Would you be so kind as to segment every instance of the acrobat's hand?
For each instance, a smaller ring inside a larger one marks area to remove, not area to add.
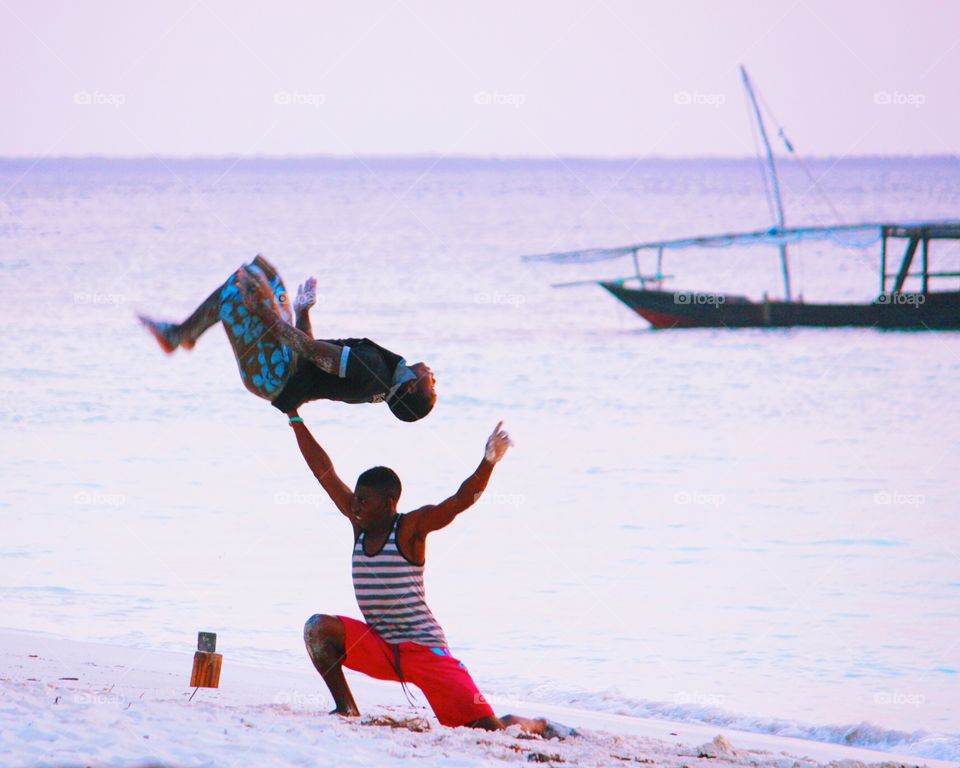
[[[297,294],[294,301],[294,308],[297,313],[305,312],[315,305],[317,300],[316,291],[317,280],[313,277],[309,277],[304,283],[298,286]]]
[[[494,465],[501,460],[509,447],[514,444],[506,431],[501,429],[504,422],[500,421],[495,428],[487,440],[485,450],[485,459]]]

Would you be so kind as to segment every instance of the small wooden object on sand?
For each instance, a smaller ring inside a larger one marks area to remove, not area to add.
[[[195,653],[190,686],[197,688],[201,687],[218,688],[222,661],[222,655],[215,652],[216,648],[216,634],[208,632],[199,632],[198,639],[198,649]]]

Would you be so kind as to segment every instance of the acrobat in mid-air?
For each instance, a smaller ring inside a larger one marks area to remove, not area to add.
[[[221,321],[231,343],[244,385],[254,394],[269,401],[283,413],[292,413],[304,403],[322,398],[349,403],[386,402],[392,413],[403,421],[414,422],[428,415],[436,402],[435,379],[431,369],[423,362],[407,365],[403,358],[366,338],[314,339],[308,310],[316,303],[314,277],[300,285],[291,314],[289,297],[279,275],[270,263],[259,254],[251,264],[240,267],[182,323],[158,322],[140,314],[139,319],[168,354],[178,348],[191,349],[206,330]]]

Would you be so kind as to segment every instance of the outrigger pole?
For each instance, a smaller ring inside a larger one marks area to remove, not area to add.
[[[785,228],[785,222],[777,172],[773,154],[767,135],[762,116],[750,80],[744,67],[740,65],[740,70],[745,88],[749,96],[766,151],[767,159],[778,215],[778,226],[781,230]],[[791,292],[786,243],[779,246],[784,284],[785,296],[787,302],[791,301]]]

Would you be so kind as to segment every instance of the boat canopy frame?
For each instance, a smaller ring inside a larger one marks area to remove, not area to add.
[[[843,247],[863,250],[880,242],[880,296],[885,295],[891,278],[890,294],[900,294],[907,278],[920,278],[922,294],[929,292],[931,278],[960,278],[960,271],[930,271],[930,242],[934,240],[960,240],[960,220],[942,220],[893,223],[870,223],[816,227],[775,227],[763,230],[669,239],[608,248],[595,248],[522,256],[523,261],[542,261],[564,264],[611,260],[630,256],[635,274],[618,281],[637,280],[643,288],[649,283],[660,289],[664,280],[674,276],[663,273],[664,251],[691,248],[723,248],[759,245],[776,246],[781,253],[786,245],[797,242],[830,240]],[[897,271],[888,272],[890,240],[907,240]],[[640,270],[639,253],[648,250],[657,250],[656,271],[652,274],[645,274]],[[595,283],[599,280],[581,280],[554,284],[555,288]],[[920,271],[911,271],[918,249],[920,253]]]

